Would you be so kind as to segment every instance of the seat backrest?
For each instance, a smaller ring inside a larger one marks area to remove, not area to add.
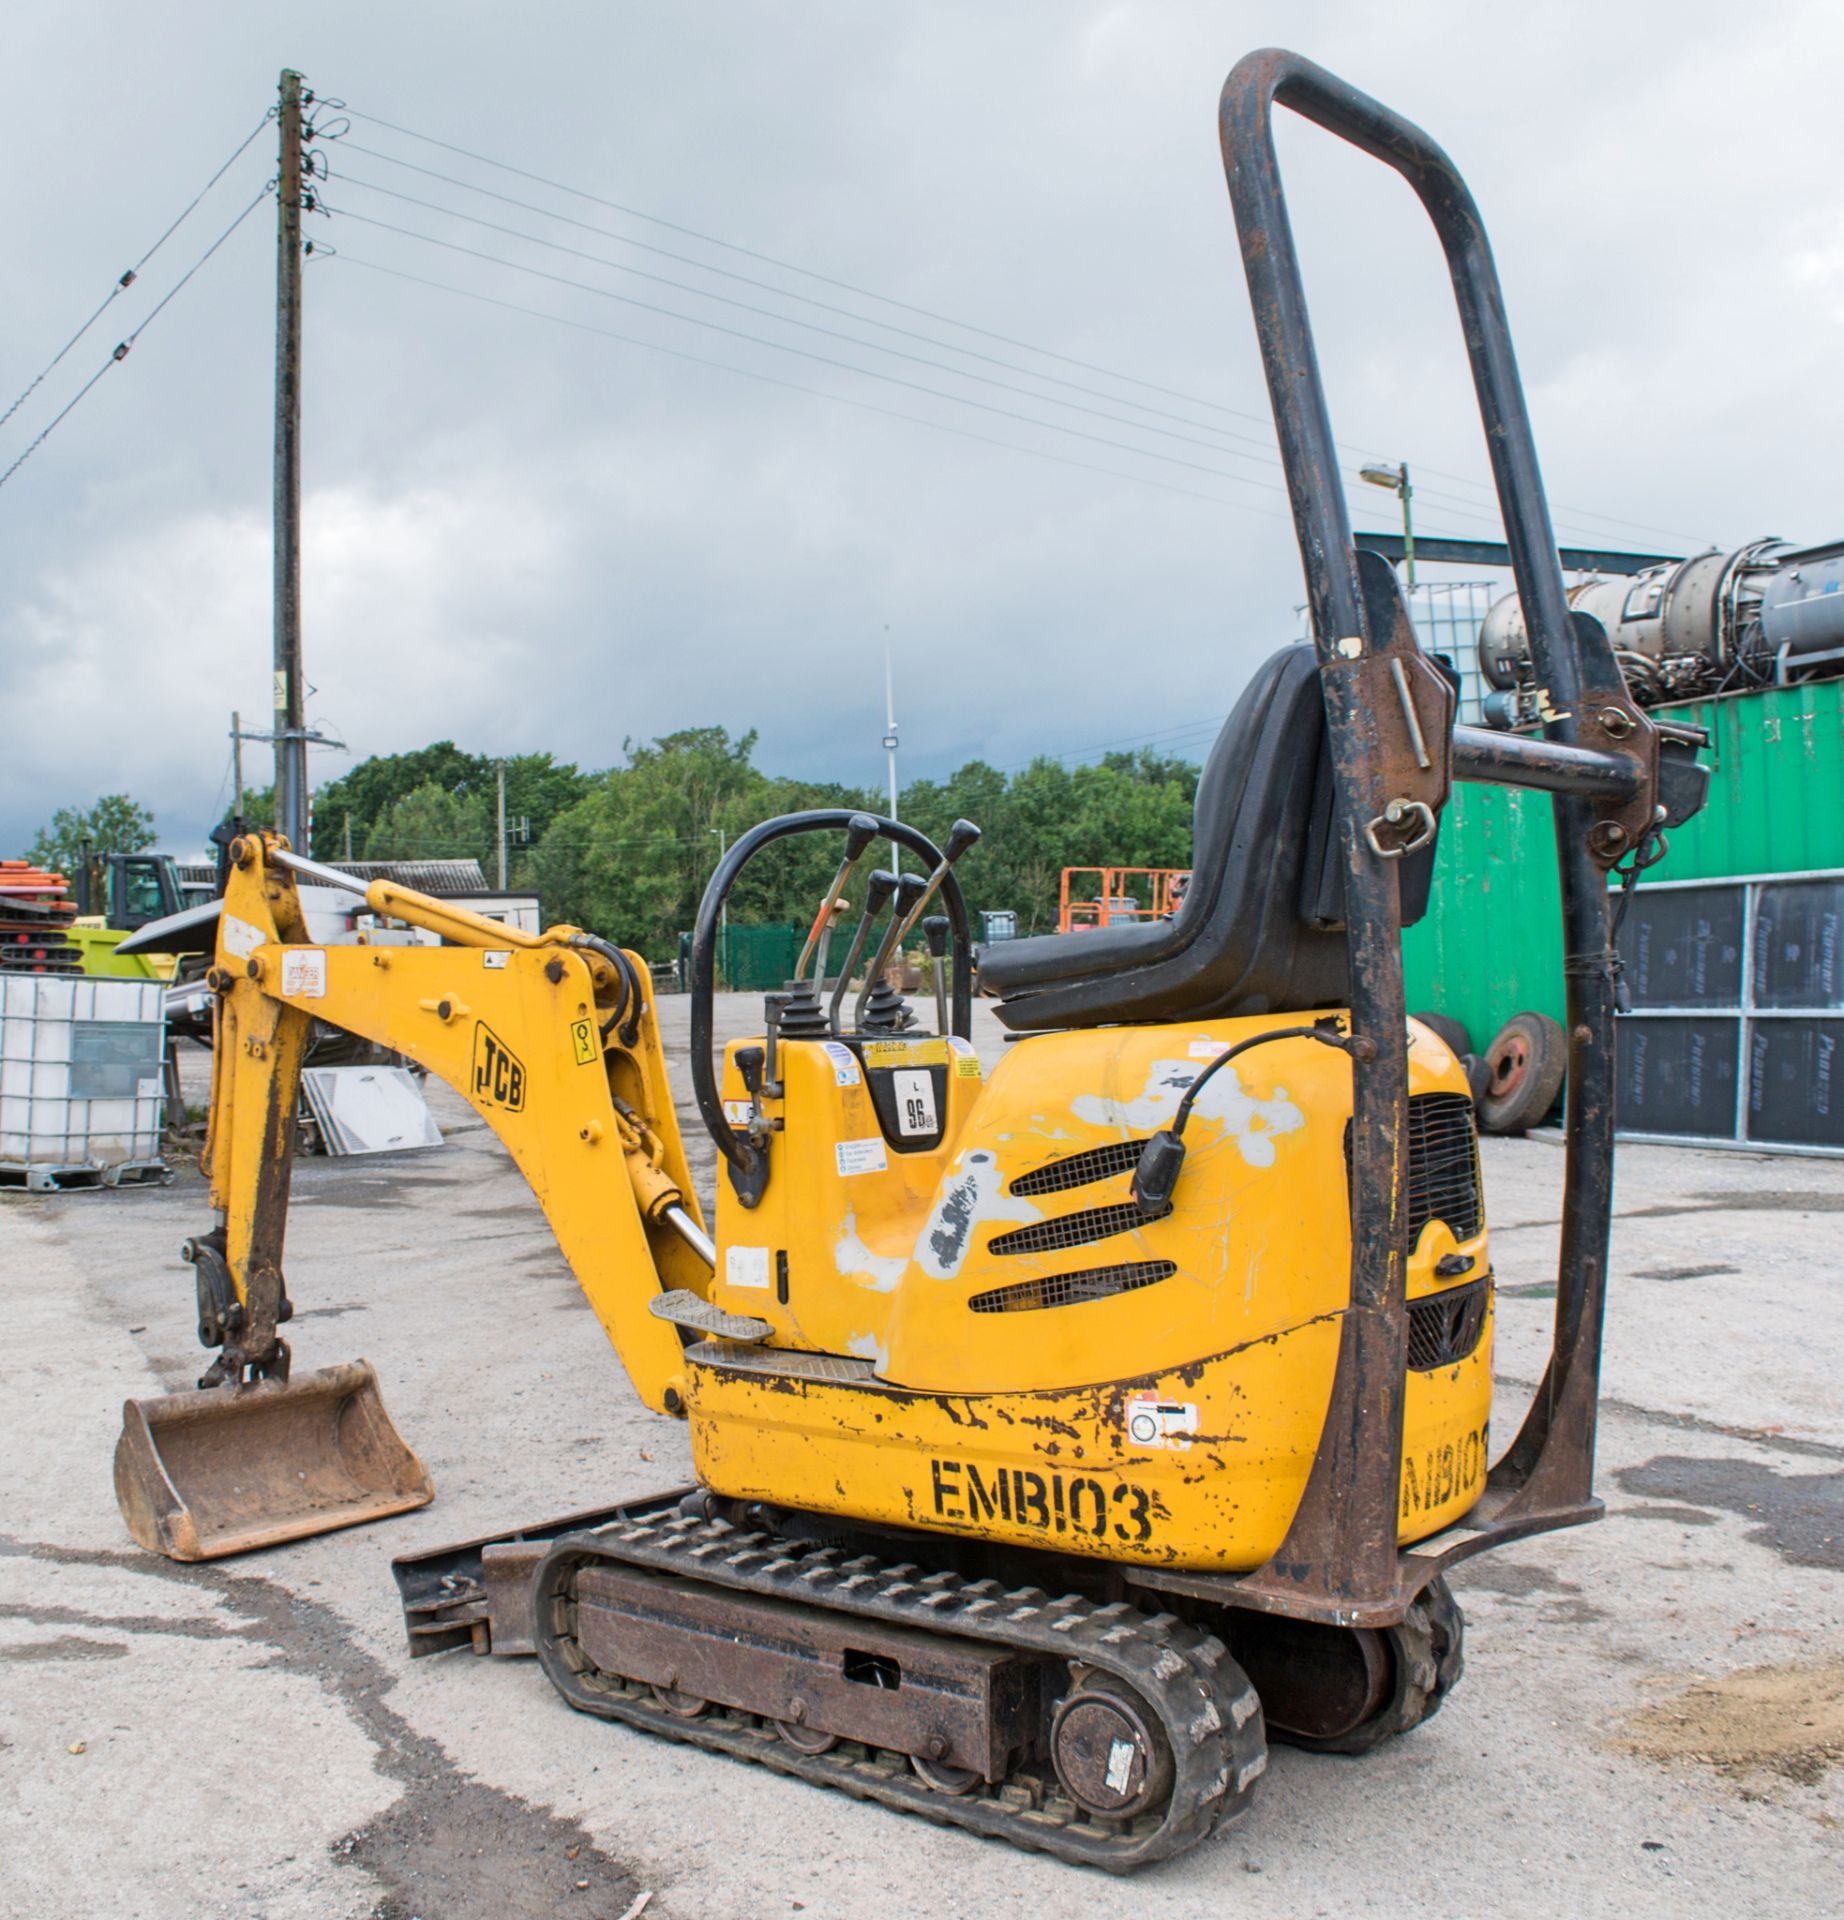
[[[1274,655],[1258,669],[1216,739],[1199,782],[1194,809],[1193,879],[1172,919],[1001,943],[981,955],[981,989],[999,997],[998,1016],[1008,1027],[1032,1030],[1310,1010],[1341,1005],[1348,993],[1342,874],[1337,857],[1330,758],[1317,663],[1311,647],[1297,644]],[[1404,922],[1425,908],[1433,847],[1403,862]]]

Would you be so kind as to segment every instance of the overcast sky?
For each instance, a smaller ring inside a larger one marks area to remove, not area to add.
[[[883,635],[893,640],[904,777],[1141,741],[1199,752],[1257,659],[1292,636],[1301,592],[1216,144],[1215,98],[1234,59],[1263,43],[1293,44],[1428,127],[1467,173],[1493,235],[1562,534],[1658,547],[1839,535],[1844,295],[1844,8],[1770,0],[1752,4],[1270,4],[586,5],[130,5],[15,0],[0,13],[3,409],[260,119],[285,63],[358,111],[332,161],[306,287],[304,608],[311,718],[362,756],[449,738],[488,754],[543,748],[600,767],[637,739],[700,723],[759,729],[764,768],[870,784],[882,778]],[[164,845],[193,847],[228,800],[228,715],[268,724],[274,207],[265,201],[0,493],[0,852],[15,852],[52,810],[124,788],[156,809]],[[1483,452],[1435,243],[1397,179],[1295,122],[1281,144],[1341,440],[1360,458],[1409,459],[1422,530],[1494,536]],[[0,434],[5,467],[274,173],[269,128]],[[619,204],[623,213],[379,125],[380,120]],[[1363,487],[1358,524],[1393,525],[1394,501]],[[317,751],[317,782],[352,761]]]

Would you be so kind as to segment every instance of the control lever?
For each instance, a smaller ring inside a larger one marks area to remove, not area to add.
[[[919,873],[904,873],[896,879],[896,898],[888,924],[874,959],[866,968],[864,983],[854,1007],[854,1031],[864,1031],[867,1004],[898,946],[900,940],[913,924],[919,907],[926,899],[930,883],[927,877]]]
[[[896,950],[914,928],[925,908],[943,883],[950,869],[982,836],[980,827],[962,817],[953,823],[947,836],[941,859],[907,907],[900,901],[884,943],[885,953],[867,976],[866,986],[857,1003],[855,1018],[861,1027],[870,990],[886,961],[888,952]]]
[[[762,1101],[766,1060],[766,1048],[750,1046],[739,1048],[734,1058],[736,1066],[750,1098],[751,1116],[748,1128],[752,1138],[759,1141],[765,1131]]]
[[[845,909],[840,897],[858,861],[878,835],[878,821],[871,815],[860,813],[852,816],[847,826],[845,855],[828,888],[799,955],[792,979],[796,985],[805,979],[808,965],[817,958],[815,981],[824,985],[826,951],[833,924]]]
[[[923,918],[921,925],[933,963],[932,967],[938,1034],[945,1038],[949,1030],[945,969],[950,923],[948,916],[936,914]]]
[[[828,1013],[830,1029],[835,1036],[839,1033],[841,1004],[850,978],[855,969],[871,926],[897,889],[898,877],[888,870],[876,869],[870,874],[866,888],[865,908],[853,936],[847,956],[830,999]]]

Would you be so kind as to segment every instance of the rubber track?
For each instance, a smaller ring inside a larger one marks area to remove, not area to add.
[[[570,1705],[582,1711],[758,1763],[820,1785],[1070,1861],[1120,1872],[1179,1853],[1246,1808],[1268,1758],[1257,1693],[1217,1638],[1170,1615],[982,1581],[771,1536],[722,1521],[661,1515],[560,1538],[537,1570],[534,1592],[535,1639],[542,1667]],[[575,1638],[574,1582],[578,1569],[599,1562],[696,1579],[713,1586],[1006,1647],[1118,1675],[1141,1695],[1159,1719],[1175,1760],[1175,1783],[1166,1808],[1127,1825],[1093,1819],[1063,1795],[1046,1761],[1043,1804],[1021,1785],[980,1786],[957,1798],[933,1791],[914,1774],[905,1755],[844,1740],[823,1756],[799,1754],[757,1716],[716,1705],[694,1721],[677,1718],[656,1704],[649,1690],[595,1669]]]

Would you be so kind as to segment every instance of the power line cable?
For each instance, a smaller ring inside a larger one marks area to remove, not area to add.
[[[1272,424],[1266,416],[1198,396],[1028,342],[779,258],[514,165],[348,106],[343,109],[356,118],[408,138],[674,233],[859,297],[1111,380],[1267,428]],[[1674,531],[1584,508],[1569,508],[1569,517],[1576,522],[1591,519],[1663,534],[1677,542],[1683,537]],[[1495,486],[1421,462],[1412,465],[1496,499]],[[1340,449],[1358,459],[1366,457],[1361,447],[1338,441]]]
[[[1272,464],[1276,457],[1270,452],[1258,456],[1162,427],[1146,425],[1120,415],[1059,398],[856,335],[704,289],[595,254],[384,187],[348,174],[341,174],[342,183],[359,186],[449,218],[622,273],[777,323],[796,327],[870,351],[875,352],[1050,405],[1059,406],[1139,432],[1156,434],[1227,457]],[[657,307],[651,310],[698,325],[712,324],[698,316],[677,314]],[[431,236],[410,235],[427,240]]]
[[[1182,414],[1056,376],[928,334],[723,268],[542,206],[357,143],[347,140],[341,149],[380,160],[434,181],[597,236],[657,257],[840,317],[1016,373],[1024,377],[1184,425],[1255,449],[1247,454],[1234,447],[1217,448],[1214,442],[1193,442],[1241,458],[1279,468],[1281,458],[1271,439],[1264,440]],[[811,327],[812,323],[728,298],[714,292],[577,249],[569,248],[518,228],[507,227],[437,202],[428,201],[343,170],[340,181],[449,217],[559,251],[702,298],[708,298],[785,324]],[[1482,509],[1476,500],[1456,496],[1423,483],[1416,489],[1421,496],[1441,503],[1452,513],[1498,529],[1502,524],[1494,512]],[[812,329],[877,351],[892,352],[896,350],[824,327]],[[1605,538],[1572,515],[1558,514],[1558,521],[1582,529],[1590,539]],[[965,378],[982,378],[923,357],[901,355]],[[990,382],[1006,390],[1027,392],[1033,398],[1055,404],[1055,396],[1042,395],[1001,382]],[[1142,431],[1159,432],[1113,414],[1097,415]],[[1475,487],[1495,506],[1497,497],[1490,489],[1464,479],[1459,483]],[[1354,469],[1345,469],[1347,480],[1360,478]],[[1438,473],[1442,470],[1423,465],[1419,471]],[[1098,410],[1077,406],[1075,410],[1094,414]]]
[[[0,429],[7,424],[25,402],[121,293],[134,284],[140,272],[276,115],[277,109],[271,108],[152,245],[118,279],[104,300],[0,417]]]
[[[655,274],[580,248],[573,247],[445,205],[420,198],[343,171],[340,181],[497,234],[557,252],[699,298],[707,299],[775,323],[797,327],[871,351],[880,353],[1027,398],[1048,406],[1058,406],[1138,432],[1153,434],[1201,448],[1206,451],[1276,469],[1280,466],[1279,455],[1272,446],[1259,446],[1257,452],[1250,453],[1233,446],[1219,446],[1215,440],[1205,440],[1064,399],[1052,394],[1044,394],[983,374],[952,366],[947,363],[793,316],[780,313],[666,276]],[[1247,438],[1164,410],[1143,408],[1139,402],[1124,401],[1100,391],[1039,374],[1028,368],[982,354],[976,357],[1033,379],[1040,379],[1122,405],[1139,407],[1162,418],[1200,427],[1201,431],[1232,439]],[[544,218],[559,219],[620,243],[642,245],[584,222],[578,222],[502,195],[490,195]],[[1436,491],[1424,489],[1432,497],[1443,500],[1450,514],[1470,519],[1497,528],[1498,522],[1490,516],[1482,513],[1470,502],[1450,501]],[[893,329],[905,337],[937,346],[948,352],[967,351],[910,329]],[[820,302],[809,302],[825,311],[861,320],[866,317]],[[781,292],[765,283],[734,275],[728,276],[771,293]],[[664,257],[680,260],[696,268],[701,264],[680,255],[666,253]],[[1276,493],[1283,490],[1278,471],[1268,484]],[[1347,469],[1346,479],[1354,481],[1361,476]],[[694,316],[679,316],[692,319],[694,324],[705,324]],[[431,173],[429,169],[415,169],[423,173]],[[647,249],[652,252],[663,253],[662,249]],[[873,320],[868,324],[885,325]],[[441,180],[447,176],[431,175]],[[407,233],[408,229],[391,229]]]
[[[267,197],[271,189],[266,184],[249,203],[130,333],[118,344],[109,357],[74,396],[0,475],[0,488],[4,486],[109,371],[125,359],[140,336],[158,315]]]
[[[1195,420],[1191,415],[1177,413],[1021,365],[1014,361],[946,341],[932,335],[694,258],[574,217],[347,140],[341,148],[383,161],[442,183],[718,277],[785,299],[1044,382],[1181,424],[1191,425],[1254,448],[1269,462],[1279,461],[1271,438],[1262,439]],[[411,197],[342,171],[340,178],[404,200]],[[435,207],[459,219],[473,218],[452,208]],[[636,270],[604,261],[621,272]],[[709,297],[706,289],[682,288]]]
[[[717,360],[635,336],[418,275],[341,250],[334,258],[344,264],[479,303],[625,344],[691,364],[719,370],[785,390],[1064,466],[1142,485],[1221,507],[1231,504],[1286,524],[1286,515],[1266,509],[1228,501],[1223,496],[1027,446],[867,401],[807,386],[756,370]]]
[[[684,313],[429,235],[340,209],[337,216],[579,291],[624,304],[675,321],[688,323],[784,354],[830,366],[931,397],[1127,453],[1269,493],[1280,491],[1276,482],[1258,480],[1028,414],[936,388],[889,373],[860,366],[787,343],[776,341],[699,316]]]

